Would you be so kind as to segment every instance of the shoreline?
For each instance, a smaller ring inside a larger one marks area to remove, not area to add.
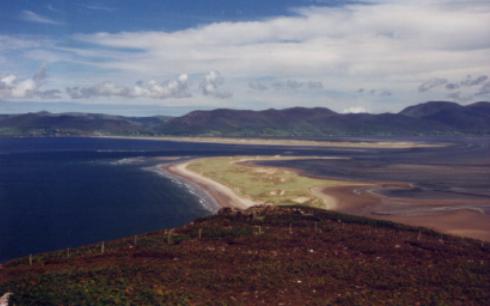
[[[166,141],[190,143],[225,144],[233,145],[268,146],[312,147],[329,148],[347,148],[370,149],[404,149],[427,148],[442,148],[452,145],[449,143],[441,143],[433,144],[415,141],[398,141],[380,140],[366,141],[344,140],[309,140],[287,139],[274,139],[221,137],[187,136],[109,136],[101,135],[99,136],[87,136],[91,138],[116,139],[138,140],[155,141]]]
[[[194,159],[169,163],[161,163],[153,167],[160,175],[167,177],[184,185],[188,190],[199,198],[199,197],[203,195],[209,199],[207,202],[213,202],[213,208],[205,207],[212,213],[216,213],[219,209],[227,207],[232,208],[245,209],[259,204],[251,200],[242,198],[234,193],[231,189],[217,182],[186,169],[187,165],[191,161],[198,159]]]
[[[176,185],[182,186],[191,194],[197,198],[201,206],[206,210],[212,214],[215,214],[222,206],[215,197],[211,195],[207,189],[194,182],[194,181],[181,176],[168,169],[177,163],[173,162],[171,163],[161,163],[151,167],[146,168],[146,169],[172,181]]]
[[[435,199],[421,199],[397,197],[393,197],[382,194],[379,190],[393,188],[410,188],[414,186],[410,183],[390,182],[368,182],[344,181],[342,185],[328,187],[322,186],[309,189],[312,195],[322,200],[325,205],[324,209],[350,214],[415,226],[422,226],[444,233],[488,241],[490,241],[490,215],[485,213],[485,208],[490,208],[490,202],[483,200]],[[212,198],[218,207],[214,213],[220,208],[228,207],[242,210],[257,205],[270,205],[256,202],[249,198],[243,197],[227,186],[187,169],[190,162],[200,159],[196,158],[164,164],[160,164],[156,166],[161,172],[166,173],[181,180],[188,186],[194,186],[200,190],[196,197],[205,194]],[[253,158],[244,162],[249,163]],[[305,175],[303,172],[297,175]]]

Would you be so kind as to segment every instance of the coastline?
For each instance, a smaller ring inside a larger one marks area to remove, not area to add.
[[[213,214],[217,213],[219,209],[226,207],[240,209],[245,209],[258,204],[248,199],[244,199],[237,195],[229,188],[212,180],[191,171],[186,168],[189,163],[199,158],[178,158],[180,159],[160,163],[147,169],[171,180],[175,183],[183,186],[192,194],[198,198],[201,206]]]
[[[430,200],[426,199],[414,199],[386,196],[379,192],[383,189],[394,188],[413,188],[412,184],[393,182],[345,182],[337,186],[311,188],[310,191],[312,195],[322,200],[325,205],[325,209],[356,215],[395,222],[415,226],[421,226],[433,229],[440,232],[487,241],[490,241],[490,215],[485,212],[486,208],[490,209],[490,202],[482,200],[468,200],[461,204],[461,200],[447,199]],[[242,210],[257,205],[264,205],[249,198],[239,195],[229,187],[188,169],[189,163],[199,159],[186,159],[156,166],[159,172],[171,177],[176,178],[188,186],[193,186],[197,191],[196,196],[208,196],[214,200],[216,209],[210,211],[214,213],[220,208],[228,207]],[[252,159],[241,161],[249,164]],[[305,175],[303,172],[298,175]]]
[[[163,173],[168,173],[172,176],[177,177],[192,185],[196,186],[203,192],[207,194],[214,199],[215,203],[221,208],[227,207],[241,209],[245,209],[259,204],[249,199],[243,198],[238,195],[232,190],[226,186],[192,171],[188,170],[187,167],[190,161],[167,164],[161,164],[157,166]]]
[[[207,197],[214,202],[214,209],[207,209],[214,213],[220,209],[227,207],[242,210],[258,205],[268,205],[237,194],[234,190],[212,179],[188,169],[188,165],[192,162],[197,161],[204,158],[183,158],[181,159],[155,165],[151,170],[155,171],[161,175],[171,179],[176,183],[185,185],[191,192],[197,196],[202,196]],[[376,184],[351,181],[338,181],[342,183],[333,187],[321,186],[310,188],[308,192],[322,201],[324,205],[324,209],[339,211],[345,211],[346,204],[340,199],[336,193],[330,191],[339,188],[349,188],[351,189],[368,186],[373,188]],[[239,159],[239,162],[245,164],[263,160],[262,158],[252,157]],[[268,158],[275,159],[279,159],[292,160],[304,158],[296,156],[288,157],[274,156]],[[346,159],[342,157],[314,157],[321,159]],[[292,172],[299,172],[295,169],[289,168]],[[303,172],[297,174],[304,176]],[[306,158],[312,158],[311,156]]]
[[[198,200],[201,206],[212,214],[215,214],[219,209],[223,207],[219,200],[214,196],[210,194],[209,190],[198,184],[194,181],[190,179],[184,177],[170,170],[171,167],[179,163],[179,161],[175,161],[167,163],[161,163],[155,166],[147,168],[146,169],[155,173],[161,176],[171,180],[175,184],[183,186],[187,191],[195,196]]]
[[[439,143],[435,144],[412,141],[350,141],[340,140],[336,141],[330,140],[308,140],[286,139],[272,139],[250,138],[217,137],[171,136],[121,136],[100,135],[96,136],[87,136],[91,138],[118,139],[136,140],[157,141],[169,141],[176,142],[197,143],[220,144],[262,146],[278,146],[301,147],[345,148],[372,149],[404,149],[427,148],[442,148],[452,145],[448,143]]]

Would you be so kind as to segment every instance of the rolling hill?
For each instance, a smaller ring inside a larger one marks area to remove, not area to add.
[[[465,106],[453,102],[433,101],[408,107],[398,113],[370,114],[366,113],[352,114],[340,114],[326,108],[308,108],[298,107],[279,110],[273,109],[259,111],[226,109],[219,109],[208,111],[194,111],[179,117],[129,117],[76,113],[54,114],[45,112],[16,115],[0,115],[0,135],[21,136],[94,135],[144,135],[201,136],[240,137],[303,138],[319,138],[331,136],[404,136],[427,135],[490,135],[490,102],[479,102]]]
[[[78,135],[150,135],[153,128],[161,126],[170,117],[157,116],[159,117],[125,117],[100,114],[78,113],[66,113],[56,114],[44,112],[15,115],[0,115],[0,135],[13,136],[45,136]]]

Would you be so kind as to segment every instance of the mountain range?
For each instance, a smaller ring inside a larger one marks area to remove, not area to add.
[[[98,114],[76,113],[66,113],[56,114],[44,112],[9,115],[0,115],[0,136],[85,136],[102,135],[159,136],[163,135],[180,136],[259,137],[284,138],[319,138],[331,136],[403,136],[426,135],[490,135],[490,102],[479,102],[464,106],[457,103],[444,101],[432,101],[408,107],[397,113],[371,114],[367,113],[347,114],[337,113],[327,108],[310,108],[298,107],[283,109],[269,109],[260,111],[225,109],[219,109],[207,111],[194,111],[179,117],[156,116],[152,117],[128,117]]]

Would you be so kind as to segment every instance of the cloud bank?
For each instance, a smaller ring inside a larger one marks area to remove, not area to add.
[[[213,70],[204,75],[198,88],[195,88],[191,88],[191,82],[188,74],[180,74],[176,79],[162,82],[153,79],[149,81],[139,81],[130,86],[123,85],[119,85],[113,82],[109,81],[102,82],[94,85],[82,87],[67,87],[65,90],[68,96],[73,99],[85,99],[105,97],[140,98],[156,99],[181,98],[188,98],[193,96],[193,92],[197,92],[198,89],[202,95],[209,96],[221,99],[225,99],[232,96],[231,92],[224,91],[220,88],[224,83],[224,79],[218,71]]]
[[[86,87],[66,87],[66,93],[73,99],[84,99],[104,97],[142,98],[140,97],[156,99],[176,98],[189,97],[190,95],[188,88],[188,74],[180,74],[177,79],[163,82],[159,82],[155,80],[151,80],[147,82],[140,81],[131,86],[118,85],[108,81]]]
[[[436,78],[423,82],[418,88],[418,92],[441,91],[446,92],[444,97],[459,101],[470,101],[490,94],[490,83],[488,75],[482,75],[476,76],[468,75],[461,80],[453,82],[445,78]]]
[[[35,74],[31,78],[19,79],[16,75],[12,74],[5,75],[0,77],[0,99],[19,98],[32,98],[51,99],[55,99],[60,98],[61,91],[56,89],[42,90],[41,87],[45,79],[47,78],[46,69],[47,68],[43,67]]]

